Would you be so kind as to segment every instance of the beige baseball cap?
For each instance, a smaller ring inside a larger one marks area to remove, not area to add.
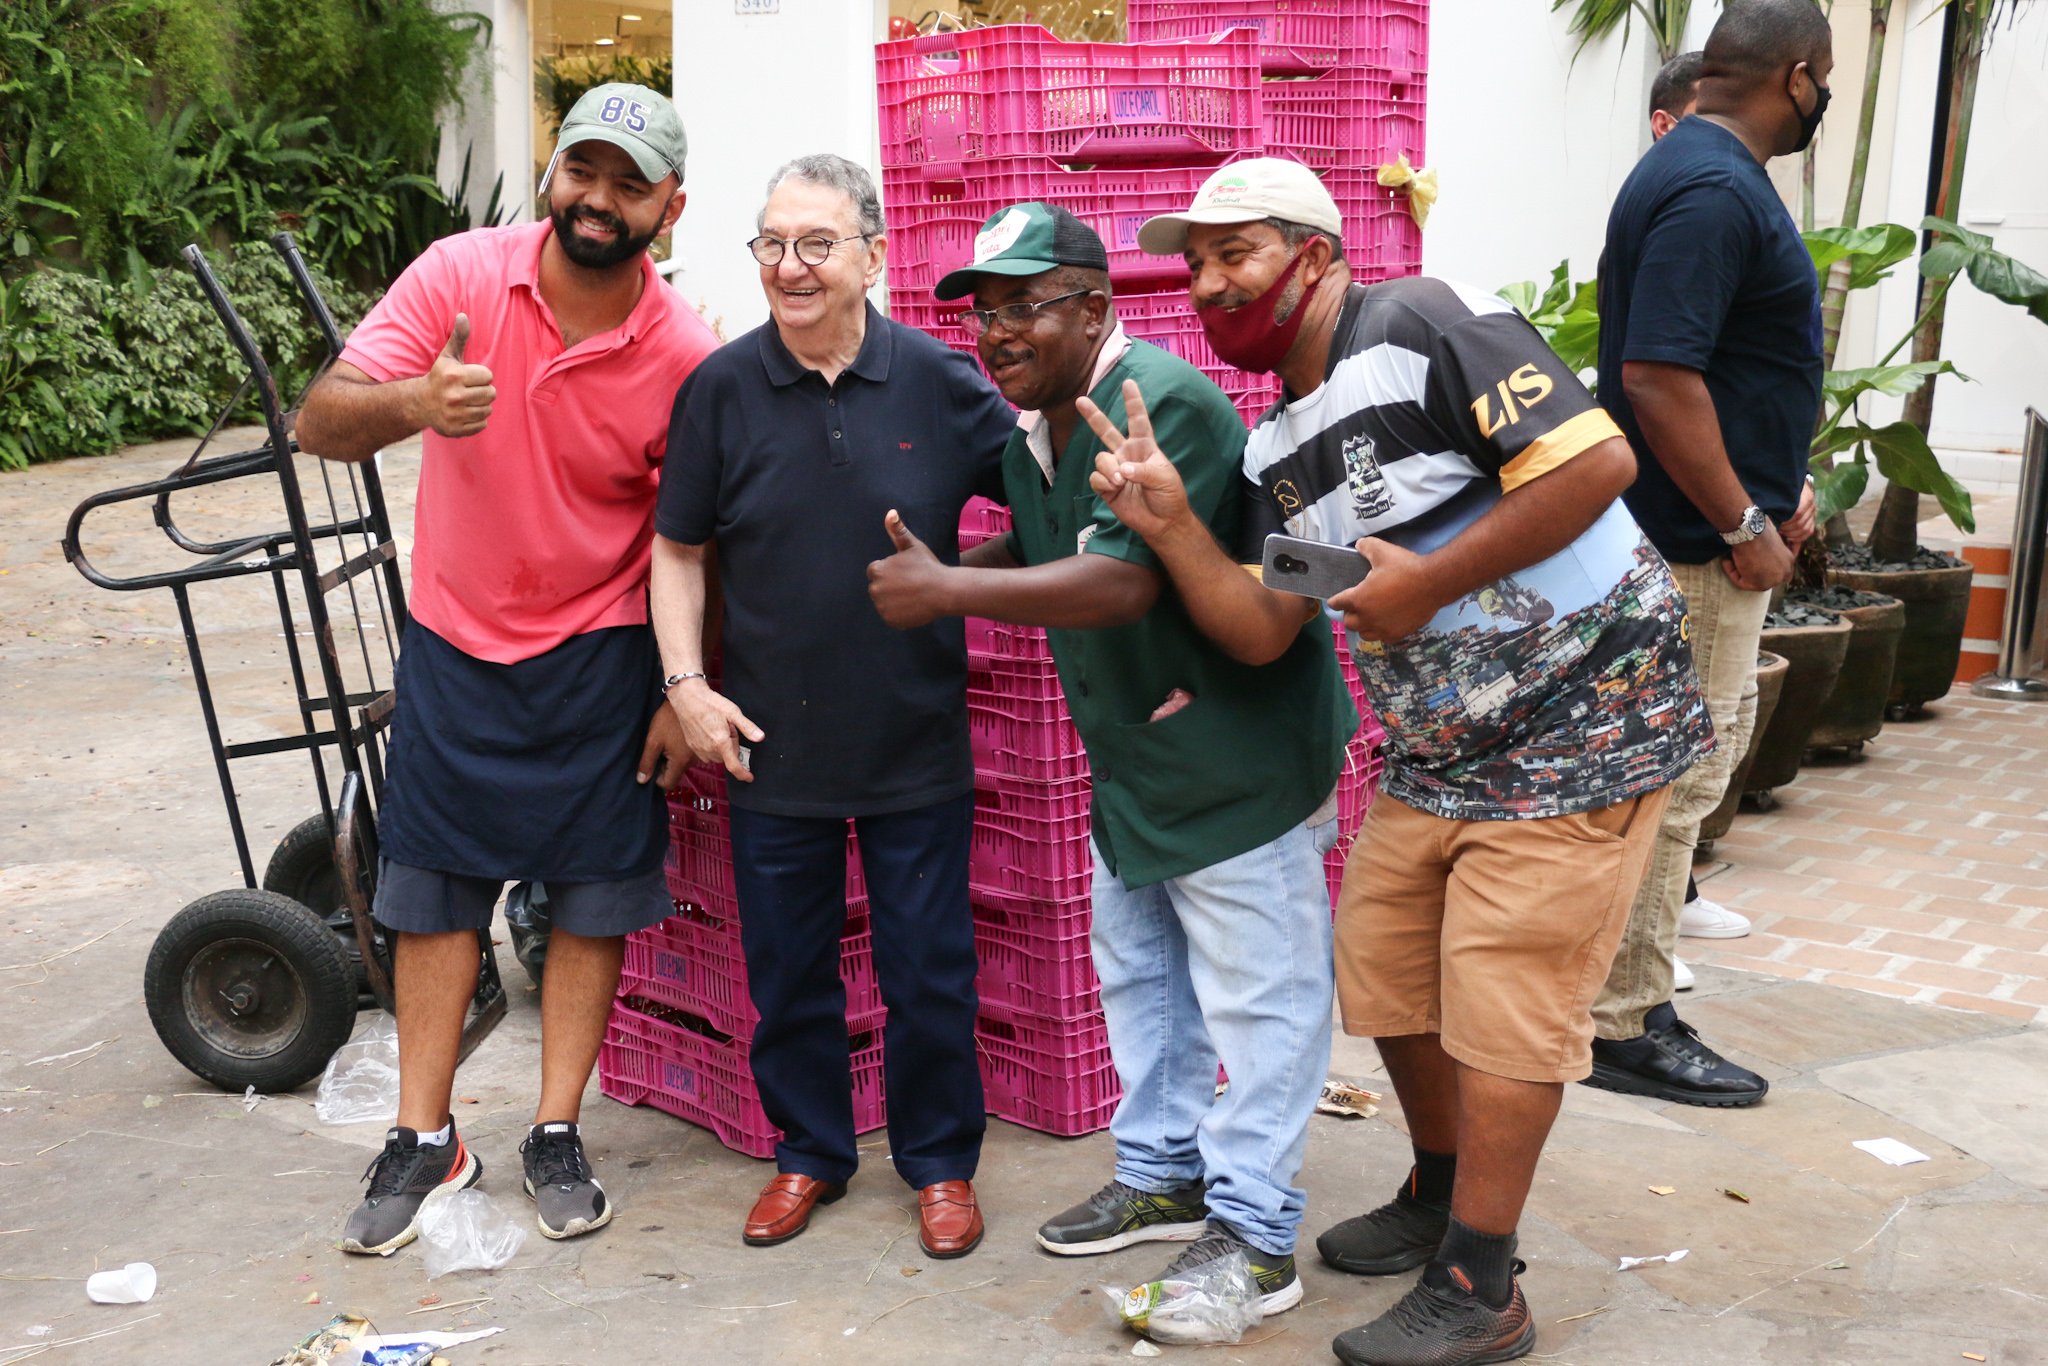
[[[1313,170],[1297,162],[1276,158],[1252,158],[1227,164],[1213,173],[1199,188],[1187,212],[1155,216],[1141,225],[1137,243],[1149,255],[1178,256],[1184,253],[1189,224],[1243,224],[1273,217],[1309,226],[1335,237],[1341,237],[1341,215],[1330,193]]]

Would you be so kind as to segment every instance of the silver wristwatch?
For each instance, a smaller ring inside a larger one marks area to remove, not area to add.
[[[1744,544],[1761,536],[1768,526],[1768,521],[1761,509],[1753,504],[1745,508],[1735,529],[1718,533],[1723,541],[1730,546]]]

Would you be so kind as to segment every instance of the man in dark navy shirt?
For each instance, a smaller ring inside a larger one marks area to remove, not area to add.
[[[1687,596],[1694,661],[1719,741],[1714,753],[1674,784],[1655,849],[1595,1016],[1593,1085],[1687,1103],[1723,1106],[1755,1103],[1768,1089],[1763,1079],[1720,1058],[1678,1020],[1670,1004],[1679,916],[1701,819],[1717,805],[1754,728],[1755,692],[1749,685],[1770,590],[1789,580],[1796,549],[1814,527],[1806,458],[1819,407],[1822,362],[1816,274],[1797,229],[1765,172],[1767,160],[1806,148],[1826,107],[1832,60],[1829,22],[1812,0],[1731,0],[1706,43],[1696,111],[1659,140],[1626,181],[1610,215],[1601,288],[1600,395],[1636,450],[1640,472],[1625,500]]]
[[[1001,458],[1016,419],[971,358],[878,314],[864,299],[883,269],[881,207],[866,171],[838,156],[801,157],[777,171],[752,245],[773,320],[708,357],[678,393],[657,511],[651,590],[668,691],[694,753],[727,769],[734,873],[751,998],[761,1017],[749,1056],[767,1117],[785,1133],[777,1148],[778,1175],[760,1195],[743,1233],[750,1245],[779,1243],[803,1231],[815,1206],[836,1199],[857,1165],[838,943],[843,929],[846,821],[854,820],[874,919],[874,960],[887,1009],[885,1078],[893,1165],[920,1194],[921,1242],[931,1256],[962,1256],[981,1239],[982,1221],[971,1186],[986,1120],[974,1039],[976,962],[966,882],[974,802],[963,621],[955,617],[903,632],[886,625],[867,598],[867,565],[894,550],[884,519],[895,508],[913,534],[954,563],[961,508],[976,493],[1002,497]],[[708,681],[702,637],[713,547],[723,608],[722,693]]]

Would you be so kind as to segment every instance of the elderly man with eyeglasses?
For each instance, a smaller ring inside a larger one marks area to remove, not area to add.
[[[774,172],[752,242],[772,320],[708,357],[677,394],[656,518],[651,598],[670,702],[696,755],[725,768],[742,943],[759,1024],[749,1054],[767,1116],[781,1131],[777,1169],[743,1226],[747,1245],[774,1245],[801,1234],[816,1207],[839,1199],[857,1166],[841,956],[847,820],[855,824],[871,907],[874,962],[887,1008],[885,1077],[894,1170],[919,1193],[921,1245],[930,1257],[964,1256],[982,1239],[983,1222],[972,1187],[986,1120],[974,1038],[976,959],[966,885],[974,780],[966,712],[964,628],[957,618],[902,632],[887,626],[867,599],[866,566],[893,549],[883,518],[893,510],[947,560],[957,560],[959,515],[975,493],[1001,497],[1001,456],[1016,417],[969,358],[879,314],[864,298],[883,270],[886,243],[875,186],[863,168],[833,155],[799,157]],[[723,603],[721,687],[706,677],[705,605],[715,590]]]

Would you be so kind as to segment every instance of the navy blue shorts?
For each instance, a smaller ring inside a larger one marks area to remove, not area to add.
[[[379,924],[398,932],[424,934],[490,927],[504,880],[442,873],[381,860],[373,916]],[[661,921],[673,911],[661,868],[653,872],[624,880],[584,883],[547,882],[548,912],[553,928],[589,938],[623,936]]]
[[[636,783],[638,760],[658,697],[656,652],[651,630],[644,625],[601,629],[573,637],[540,656],[508,665],[475,659],[413,620],[397,667],[396,700],[378,828],[380,852],[391,864],[501,884],[522,879],[557,885],[627,882],[660,872],[668,837],[664,797],[656,783]]]

